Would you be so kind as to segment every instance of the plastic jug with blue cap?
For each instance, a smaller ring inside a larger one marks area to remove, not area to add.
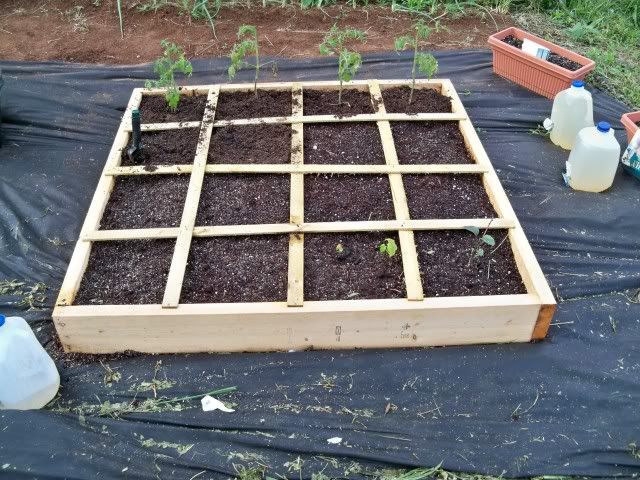
[[[25,410],[42,408],[54,398],[59,388],[60,378],[54,362],[44,349],[25,320],[20,317],[6,317],[0,314],[0,409],[12,409]]]
[[[566,163],[566,172],[564,176],[565,181],[572,189],[593,192],[601,192],[607,189],[612,185],[618,166],[621,148],[609,123],[602,121],[595,127],[588,127],[581,130],[578,134],[573,148]]]
[[[574,80],[569,88],[558,93],[554,100],[550,119],[546,118],[542,125],[550,132],[550,138],[553,143],[563,148],[568,150],[572,149],[578,132],[584,128],[589,127],[594,125],[593,116],[593,105],[591,93],[586,90],[584,82],[580,80]]]

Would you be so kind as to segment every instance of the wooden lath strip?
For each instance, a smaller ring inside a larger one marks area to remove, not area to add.
[[[80,233],[80,238],[97,230],[103,213],[114,185],[115,180],[112,176],[105,176],[103,172],[118,166],[121,160],[121,153],[128,143],[129,135],[124,129],[126,122],[130,122],[131,110],[139,106],[142,94],[140,90],[134,90],[125,111],[108,157],[88,211]],[[88,263],[91,247],[91,243],[79,240],[76,244],[55,305],[69,305],[73,302]]]
[[[424,296],[414,236],[413,232],[408,230],[398,231],[407,295],[408,300],[423,300]],[[401,174],[391,172],[388,176],[397,220],[404,221],[410,218],[408,205]],[[377,121],[385,158],[386,165],[395,165],[399,164],[389,121]],[[373,104],[377,106],[378,113],[386,113],[381,91],[378,82],[373,80],[369,82],[369,89]]]
[[[178,129],[201,128],[201,121],[192,121],[190,122],[178,122],[156,123],[146,123],[141,124],[141,132],[157,131],[172,130]],[[128,132],[132,131],[131,123],[130,118],[124,129]],[[140,120],[144,121],[144,117]]]
[[[287,305],[291,307],[299,307],[303,305],[304,267],[304,235],[300,233],[293,233],[289,235],[288,278]],[[292,173],[290,179],[290,223],[297,225],[304,223],[304,174],[298,173]],[[291,165],[300,166],[304,163],[303,144],[303,123],[292,123],[291,146]],[[294,117],[303,118],[303,94],[302,87],[298,84],[294,84],[292,88],[292,113]]]
[[[458,121],[464,119],[462,115],[455,113],[423,113],[413,114],[391,113],[377,113],[375,114],[362,114],[347,116],[325,115],[313,115],[301,117],[290,116],[286,117],[271,117],[229,120],[219,120],[214,123],[214,127],[242,126],[247,125],[278,124],[305,123],[338,123],[361,122],[396,121]]]
[[[475,164],[437,164],[415,165],[331,165],[319,164],[315,165],[307,164],[240,164],[208,164],[205,168],[205,173],[241,173],[246,174],[257,173],[291,174],[295,173],[308,174],[387,174],[391,173],[410,174],[446,174],[453,173],[480,174],[488,171],[486,166]],[[192,165],[164,165],[162,166],[135,166],[115,167],[106,172],[105,175],[151,175],[188,173],[192,172]]]
[[[433,219],[431,220],[403,220],[339,222],[324,222],[293,224],[266,224],[211,226],[198,226],[193,229],[193,237],[278,234],[307,233],[331,233],[348,232],[422,230],[459,230],[470,226],[474,226],[480,229],[488,228],[492,230],[503,229],[513,229],[516,221],[505,219]],[[152,228],[150,229],[111,230],[98,230],[84,235],[81,239],[85,241],[101,241],[141,239],[177,238],[181,228]]]
[[[219,94],[219,86],[214,86],[209,92],[203,120],[184,207],[178,235],[166,285],[162,304],[163,308],[176,308],[178,305],[188,258],[204,176],[216,107]]]

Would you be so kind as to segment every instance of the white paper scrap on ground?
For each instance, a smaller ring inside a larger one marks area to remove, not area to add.
[[[332,444],[339,444],[342,442],[342,438],[340,437],[334,437],[327,439],[327,443]]]
[[[207,412],[208,411],[220,410],[227,413],[232,413],[236,410],[228,408],[224,404],[224,403],[206,394],[201,400],[203,411]]]

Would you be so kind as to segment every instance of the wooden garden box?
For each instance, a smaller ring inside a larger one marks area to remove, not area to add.
[[[103,353],[131,350],[152,353],[254,351],[442,346],[447,345],[518,342],[544,339],[556,307],[556,302],[498,178],[451,81],[445,80],[418,81],[419,88],[433,88],[452,98],[452,113],[386,114],[380,89],[409,84],[407,80],[355,81],[347,86],[370,92],[378,113],[343,117],[331,115],[303,116],[302,89],[307,88],[337,90],[336,81],[260,84],[262,90],[290,91],[294,99],[291,117],[216,121],[215,108],[220,92],[250,90],[252,85],[237,84],[184,87],[185,94],[208,94],[208,102],[202,122],[143,124],[143,131],[200,127],[200,140],[192,166],[163,166],[153,169],[134,166],[120,166],[121,152],[126,147],[131,131],[131,110],[139,105],[143,95],[158,95],[164,92],[135,88],[117,133],[79,237],[52,315],[65,351]],[[287,302],[183,304],[180,297],[192,237],[251,235],[261,234],[289,234]],[[390,230],[399,234],[407,298],[396,299],[305,301],[303,276],[304,234],[323,232],[361,232]],[[462,230],[467,226],[506,230],[527,294],[425,298],[414,242],[414,230]],[[85,271],[94,242],[160,238],[176,240],[162,305],[74,305],[74,299]],[[205,174],[232,173],[278,173],[290,175],[290,223],[283,224],[239,225],[196,227],[196,211]],[[328,173],[388,174],[397,219],[389,221],[305,223],[303,187],[305,174]],[[100,230],[100,221],[117,175],[171,175],[179,172],[191,174],[180,227],[121,230]],[[408,174],[442,174],[465,173],[482,175],[484,187],[499,218],[410,220],[402,178]],[[382,141],[386,165],[310,165],[303,163],[303,124],[325,122],[376,122]],[[212,130],[220,126],[271,123],[292,125],[290,165],[206,164]],[[475,164],[455,165],[402,165],[398,161],[389,122],[402,121],[456,121]]]

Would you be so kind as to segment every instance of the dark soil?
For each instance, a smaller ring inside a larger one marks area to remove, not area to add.
[[[465,174],[434,174],[432,175],[403,175],[404,185],[409,207],[410,217],[414,219],[420,219],[493,218],[497,215],[490,202],[483,185],[481,175]]]
[[[392,122],[391,126],[398,159],[400,164],[465,164],[475,163],[468,151],[457,122],[445,122],[436,121],[432,122]]]
[[[310,234],[305,235],[304,246],[305,253],[304,266],[304,300],[344,300],[390,298],[402,298],[406,297],[401,254],[398,237],[395,233],[385,232],[361,233]],[[378,251],[379,246],[386,238],[393,238],[398,246],[398,252],[392,257]],[[337,251],[340,244],[341,252]]]
[[[395,219],[395,214],[388,176],[384,175],[350,175],[346,174],[330,175],[323,174],[319,175],[305,175],[304,192],[304,215],[305,222],[361,221],[390,220]]]
[[[370,94],[368,92],[351,89],[344,89],[342,93],[342,103],[338,105],[338,91],[308,90],[303,90],[303,109],[304,115],[331,115],[348,116],[360,114],[370,114],[375,113],[373,107]]]
[[[389,113],[451,113],[451,98],[442,94],[431,88],[415,89],[411,104],[408,104],[411,88],[407,86],[400,86],[381,90],[386,111]]]
[[[583,65],[558,54],[551,52],[550,53],[547,59],[548,62],[558,65],[568,70],[573,71],[580,69]],[[523,41],[517,38],[512,35],[508,35],[510,36],[505,37],[502,41],[510,45],[520,49],[522,48]]]
[[[425,297],[515,294],[527,293],[517,268],[509,240],[502,242],[508,232],[501,230],[489,231],[496,241],[496,247],[479,244],[478,238],[468,231],[424,231],[415,233],[415,237]],[[485,254],[481,257],[474,255],[479,247],[483,247]]]
[[[200,198],[196,223],[199,226],[262,224],[273,223],[288,223],[289,219],[290,176],[273,174],[248,174],[244,175],[226,174],[206,175],[204,181]]]
[[[290,116],[292,112],[291,101],[292,103],[292,95],[291,91],[281,91],[259,90],[257,97],[252,91],[248,92],[222,92],[219,97],[216,109],[216,120],[225,120],[249,118],[257,118]]]
[[[115,185],[108,202],[101,220],[100,229],[123,229],[169,227],[177,227],[180,223],[189,182],[189,175],[149,175],[147,176],[121,176],[116,178]]]
[[[192,164],[194,159],[199,136],[199,129],[195,128],[180,129],[160,131],[142,132],[141,140],[143,148],[136,161],[132,161],[129,157],[127,151],[131,145],[131,139],[122,153],[121,157],[123,166],[135,165],[175,165]]]
[[[379,130],[375,123],[347,123],[333,124],[328,123],[324,124],[308,124],[304,126],[304,164],[384,164],[385,160]]]
[[[168,109],[166,100],[164,95],[143,95],[139,108],[140,112],[141,123],[160,123],[190,121],[200,121],[203,119],[204,111],[207,99],[206,95],[181,95],[179,103],[176,112],[172,112]]]
[[[181,298],[181,303],[217,303],[250,302],[285,301],[287,296],[288,254],[288,235],[274,235],[272,236],[244,236],[197,238],[193,239],[184,280]]]
[[[175,240],[133,240],[113,242],[94,242],[92,248],[87,268],[74,302],[77,305],[95,305],[152,304],[160,304],[162,300],[175,244]]]
[[[246,126],[216,127],[213,132],[208,153],[208,163],[227,164],[281,164],[290,163],[291,139],[291,125],[248,125]]]

